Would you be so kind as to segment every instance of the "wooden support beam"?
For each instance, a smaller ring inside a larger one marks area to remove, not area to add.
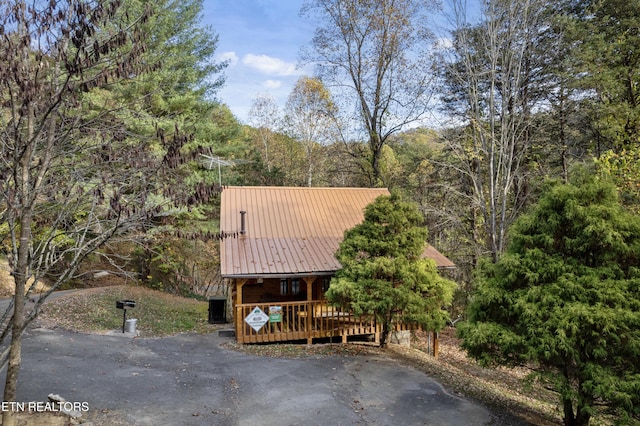
[[[236,285],[237,299],[236,303],[238,304],[242,304],[243,302],[243,298],[242,291],[243,287],[248,281],[248,279],[237,279],[235,280],[234,280]]]
[[[313,284],[316,280],[317,277],[313,276],[309,277],[304,277],[303,280],[306,284],[307,297],[307,301],[312,301],[313,299]]]
[[[236,338],[239,343],[243,343],[243,337],[242,328],[243,326],[242,309],[240,306],[243,302],[243,296],[242,294],[243,290],[243,286],[247,283],[248,279],[234,279],[236,291],[236,307],[234,317],[235,326],[236,330]]]
[[[307,310],[308,308],[308,314],[305,319],[306,323],[307,337],[307,344],[313,344],[313,332],[312,328],[313,322],[311,308],[311,304],[309,304]],[[306,283],[307,301],[310,302],[313,300],[313,284],[317,278],[314,276],[309,277],[304,277],[303,280]]]
[[[439,347],[439,333],[434,331],[433,334],[433,354],[434,358],[438,359]]]

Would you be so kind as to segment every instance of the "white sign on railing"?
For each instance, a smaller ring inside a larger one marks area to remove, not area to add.
[[[243,320],[257,332],[269,321],[269,316],[264,313],[259,307],[255,307],[247,317]]]

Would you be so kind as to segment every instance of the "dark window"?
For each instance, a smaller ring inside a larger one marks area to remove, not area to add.
[[[290,294],[295,295],[301,294],[300,293],[300,280],[297,278],[293,278],[291,281],[291,289]]]
[[[323,294],[324,293],[327,293],[326,292],[329,288],[331,280],[331,277],[323,277],[321,286]]]
[[[299,295],[301,289],[300,282],[300,278],[294,278],[290,279],[282,278],[280,281],[280,295]]]

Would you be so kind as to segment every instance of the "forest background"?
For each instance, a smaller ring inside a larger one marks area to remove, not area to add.
[[[247,123],[240,123],[216,94],[224,82],[225,63],[214,61],[218,39],[214,28],[201,27],[202,0],[155,2],[144,61],[162,65],[89,92],[76,115],[97,116],[97,105],[110,104],[112,146],[137,144],[148,158],[169,150],[151,140],[176,131],[188,139],[175,148],[181,157],[180,178],[163,179],[155,195],[183,199],[176,206],[159,209],[144,226],[107,245],[87,259],[67,285],[100,284],[91,272],[105,269],[120,277],[176,293],[211,294],[223,289],[217,266],[218,209],[215,185],[382,186],[401,193],[418,204],[429,230],[429,241],[457,264],[455,279],[460,285],[452,316],[462,312],[471,291],[471,276],[480,258],[488,257],[495,261],[505,249],[511,223],[537,200],[541,186],[549,179],[569,180],[573,164],[594,163],[598,172],[613,175],[628,207],[636,211],[639,193],[640,77],[640,9],[636,1],[593,1],[491,0],[482,2],[469,21],[465,1],[448,1],[450,37],[442,40],[426,25],[437,4],[412,1],[308,1],[301,12],[318,23],[312,45],[302,46],[301,63],[315,65],[316,75],[300,77],[282,110],[269,95],[256,94]],[[438,128],[420,127],[421,120],[435,114],[451,125]],[[122,8],[132,13],[143,8],[144,1],[126,0]],[[60,265],[38,279],[56,283],[52,276],[65,267]],[[50,226],[51,217],[41,216],[40,226]]]
[[[599,173],[613,175],[627,208],[638,209],[639,60],[638,5],[634,2],[551,2],[547,1],[485,1],[471,23],[465,2],[448,2],[450,38],[438,38],[425,24],[436,5],[412,1],[394,2],[394,8],[383,9],[387,2],[308,2],[301,12],[319,24],[311,46],[303,46],[301,64],[316,64],[315,75],[300,77],[283,109],[268,95],[255,95],[248,123],[239,123],[222,103],[213,105],[214,118],[208,121],[221,132],[221,138],[211,141],[210,171],[223,185],[384,186],[400,192],[419,205],[429,230],[429,241],[457,264],[456,280],[461,286],[451,315],[462,313],[472,289],[471,276],[480,258],[498,259],[505,249],[510,225],[537,200],[543,184],[550,179],[569,181],[574,165],[588,163]],[[156,245],[148,266],[155,271],[147,275],[165,283],[172,281],[158,272],[190,269]],[[428,129],[420,125],[422,118],[434,114],[450,125]],[[216,207],[209,211],[214,222]]]
[[[214,28],[201,26],[203,0],[18,1],[0,0],[0,249],[16,291],[1,320],[0,342],[10,342],[0,360],[8,368],[3,400],[15,401],[22,337],[49,293],[60,288],[132,282],[176,294],[206,297],[227,292],[219,271],[218,240],[231,237],[239,230],[219,229],[219,195],[226,185],[385,187],[417,204],[428,231],[428,241],[458,265],[451,277],[459,284],[449,317],[463,315],[472,298],[477,266],[509,263],[508,244],[518,241],[518,217],[535,231],[548,223],[527,223],[546,216],[526,214],[541,201],[556,207],[560,199],[546,196],[550,181],[570,182],[587,173],[615,184],[618,194],[595,190],[594,200],[580,194],[565,203],[579,210],[583,201],[607,224],[634,221],[598,202],[620,199],[625,210],[637,215],[640,196],[640,0],[482,0],[472,12],[464,0],[446,0],[449,33],[443,39],[429,25],[438,3],[414,0],[307,0],[300,12],[317,26],[311,44],[301,47],[300,64],[314,69],[313,75],[300,77],[282,110],[268,95],[256,95],[247,123],[241,123],[217,95],[225,80],[226,62],[215,61],[218,38]],[[565,424],[588,424],[593,391],[583,398],[565,385]],[[637,372],[616,364],[613,369],[631,375],[628,392],[607,397],[637,417]],[[629,300],[636,304],[636,249],[623,249],[630,257]],[[438,129],[423,127],[426,117],[440,116]],[[543,239],[557,249],[566,237]],[[637,351],[629,356],[616,356],[634,367]],[[589,237],[595,236],[592,220],[582,228]],[[613,340],[627,337],[612,331]],[[591,262],[597,250],[587,250]],[[563,251],[561,264],[570,265]],[[592,334],[580,342],[592,343]],[[606,358],[610,351],[597,349]]]
[[[215,94],[224,84],[225,62],[214,61],[218,39],[214,28],[200,26],[203,0],[132,0],[73,2],[0,1],[0,138],[0,197],[3,217],[0,230],[7,268],[16,281],[15,313],[24,308],[23,287],[43,281],[50,289],[131,281],[174,293],[206,296],[226,291],[219,273],[217,241],[237,230],[219,230],[219,193],[225,185],[260,185],[386,187],[417,203],[429,231],[428,240],[458,265],[453,278],[460,285],[450,316],[462,315],[473,290],[471,277],[482,258],[497,263],[506,248],[512,223],[535,203],[548,180],[570,181],[575,166],[587,164],[595,174],[613,177],[625,207],[637,213],[640,191],[640,5],[637,0],[581,1],[485,0],[469,21],[464,0],[448,0],[450,32],[446,39],[437,37],[426,19],[439,5],[422,1],[309,0],[300,11],[318,25],[311,45],[302,47],[300,63],[314,65],[314,75],[300,77],[282,110],[268,95],[255,96],[248,123],[241,123]],[[2,339],[18,340],[40,306],[36,304],[24,323],[3,316]],[[424,117],[436,114],[450,125],[435,128],[421,127]],[[20,367],[18,349],[9,358],[10,376]],[[13,400],[15,388],[5,388],[5,400]]]

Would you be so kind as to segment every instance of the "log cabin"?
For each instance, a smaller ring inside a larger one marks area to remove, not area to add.
[[[241,343],[257,343],[304,340],[311,344],[315,339],[336,337],[345,343],[350,338],[370,336],[379,343],[380,330],[373,318],[357,318],[328,304],[324,296],[332,277],[341,266],[334,256],[346,230],[364,221],[364,207],[382,195],[389,195],[388,189],[351,188],[262,187],[227,187],[222,191],[220,228],[221,233],[233,236],[220,240],[221,274],[230,283],[230,302],[237,341]],[[425,244],[424,256],[433,259],[439,268],[451,268],[456,266],[431,245]]]

